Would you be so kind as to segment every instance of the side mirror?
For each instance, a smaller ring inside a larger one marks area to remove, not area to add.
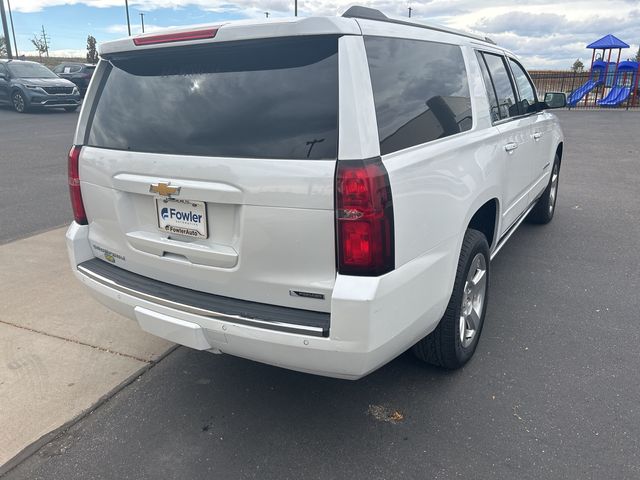
[[[558,92],[551,92],[545,94],[544,101],[546,108],[551,109],[555,109],[562,108],[566,107],[567,103],[566,94]]]

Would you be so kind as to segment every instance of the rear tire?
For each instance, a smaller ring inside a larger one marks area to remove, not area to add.
[[[435,330],[415,345],[413,351],[418,358],[426,362],[449,369],[461,368],[474,354],[482,329],[487,306],[489,283],[489,247],[485,236],[477,230],[468,229],[465,234],[459,259],[453,291],[445,313]]]
[[[26,99],[22,93],[18,89],[12,93],[11,99],[13,108],[16,112],[20,113],[24,113],[28,111],[28,104]]]
[[[526,218],[529,223],[540,224],[547,224],[553,219],[557,199],[559,176],[560,160],[557,154],[554,159],[551,176],[548,184],[542,195],[538,200],[535,206]]]

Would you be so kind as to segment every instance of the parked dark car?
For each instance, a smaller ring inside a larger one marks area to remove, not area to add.
[[[82,102],[78,88],[71,82],[61,78],[44,66],[36,62],[13,60],[0,60],[0,105],[9,104],[18,112],[23,113],[32,108],[62,108],[69,112],[75,111]]]
[[[80,63],[63,63],[53,68],[53,72],[55,73],[60,77],[72,81],[78,88],[82,96],[85,94],[92,76],[97,65]]]

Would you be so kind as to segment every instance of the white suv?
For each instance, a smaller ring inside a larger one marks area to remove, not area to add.
[[[69,181],[75,218],[66,235],[73,272],[99,300],[153,334],[196,349],[222,352],[309,373],[353,379],[366,375],[411,347],[420,358],[449,369],[462,366],[476,349],[486,312],[490,261],[525,217],[542,224],[553,217],[564,138],[555,116],[547,112],[552,103],[563,106],[564,96],[552,94],[542,103],[519,60],[487,39],[446,29],[390,19],[376,10],[353,6],[343,16],[226,23],[148,34],[102,44],[101,57],[83,106],[69,159]]]

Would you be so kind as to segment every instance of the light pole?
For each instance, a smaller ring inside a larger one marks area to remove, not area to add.
[[[15,56],[18,57],[18,53],[17,44],[16,40],[14,27],[10,2],[11,1],[7,0],[7,5],[8,9],[11,28],[12,32],[13,40],[13,45],[15,52]]]
[[[140,12],[139,14],[141,18],[141,22],[142,32],[143,33],[145,32],[144,25],[144,13]]]
[[[127,23],[128,31],[128,35],[131,36],[131,32],[130,21],[128,4],[128,0],[125,0],[125,4]]]
[[[11,43],[9,35],[4,6],[4,1],[0,0],[0,15],[2,23],[4,34],[5,42],[7,53],[7,57],[11,60],[13,57],[11,46]]]
[[[298,0],[294,0],[295,4],[294,2],[294,16],[298,17]]]

